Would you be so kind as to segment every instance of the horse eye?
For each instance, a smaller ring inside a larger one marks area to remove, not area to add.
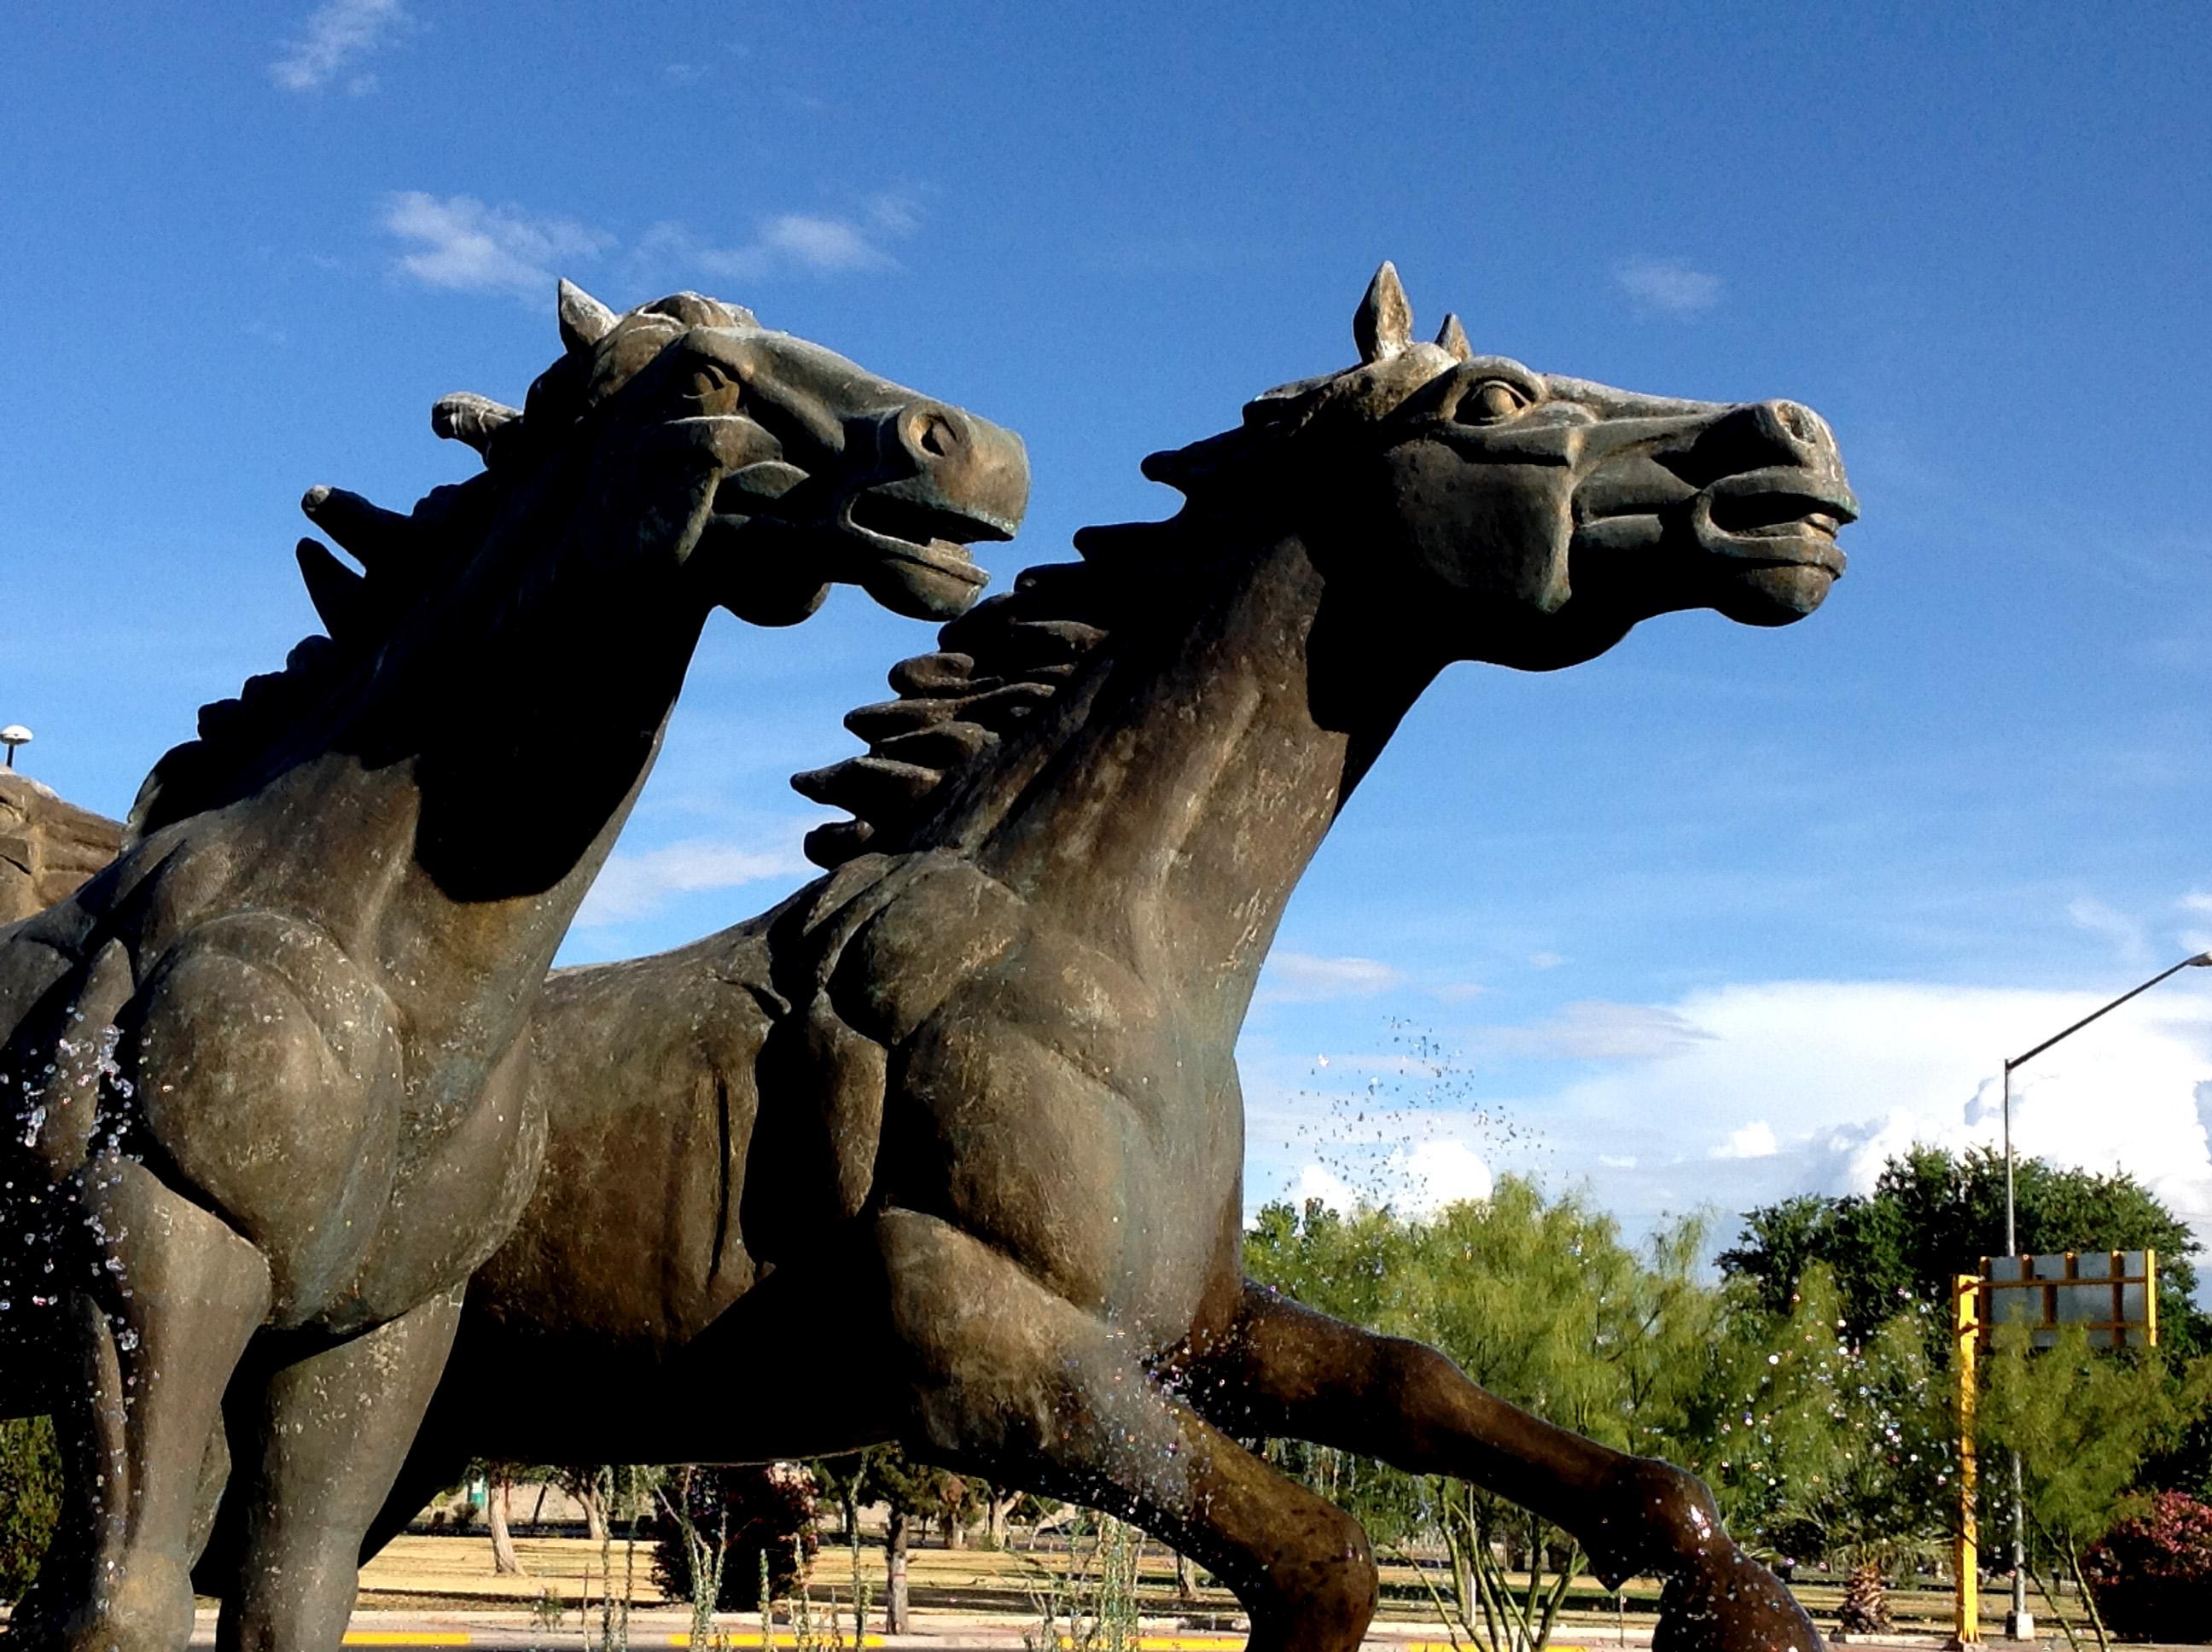
[[[1524,410],[1529,404],[1528,398],[1518,389],[1503,380],[1487,380],[1472,387],[1460,399],[1455,414],[1462,422],[1480,423],[1507,419]]]
[[[694,368],[690,377],[687,393],[693,398],[702,400],[718,399],[734,388],[733,380],[718,366],[712,363],[702,363]]]

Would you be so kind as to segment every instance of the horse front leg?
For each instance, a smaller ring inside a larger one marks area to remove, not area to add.
[[[1808,1618],[1773,1575],[1746,1555],[1725,1533],[1710,1494],[1698,1478],[1661,1461],[1620,1453],[1522,1411],[1478,1388],[1445,1356],[1424,1344],[1360,1331],[1248,1282],[1229,1332],[1194,1350],[1182,1376],[1194,1402],[1231,1432],[1294,1437],[1375,1458],[1411,1473],[1456,1477],[1505,1497],[1575,1536],[1608,1588],[1634,1575],[1658,1575],[1664,1583],[1654,1652],[1821,1652],[1822,1641]]]
[[[1355,1652],[1375,1609],[1377,1577],[1364,1532],[1347,1515],[1297,1486],[1163,1392],[1112,1327],[1050,1291],[1002,1251],[935,1218],[894,1210],[878,1218],[876,1236],[888,1291],[896,1362],[905,1367],[912,1410],[903,1442],[925,1458],[1113,1513],[1200,1560],[1231,1588],[1251,1617],[1248,1652]]]
[[[227,1547],[235,1557],[216,1633],[219,1652],[337,1652],[356,1599],[363,1539],[395,1485],[446,1361],[459,1316],[461,1292],[456,1288],[367,1333],[293,1357],[273,1352],[240,1373],[229,1398],[233,1438],[240,1442],[224,1512],[238,1528]]]

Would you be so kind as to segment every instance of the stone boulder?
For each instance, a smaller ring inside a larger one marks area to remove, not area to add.
[[[68,896],[118,853],[122,823],[68,803],[45,785],[14,771],[0,770],[0,925],[13,923]]]

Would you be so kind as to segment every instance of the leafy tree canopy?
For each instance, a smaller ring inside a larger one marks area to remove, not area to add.
[[[1903,1309],[1948,1303],[1952,1276],[1978,1269],[1980,1257],[2002,1251],[2004,1235],[2004,1176],[2002,1155],[1985,1147],[1961,1154],[1919,1145],[1888,1163],[1869,1195],[1802,1194],[1747,1212],[1738,1243],[1717,1259],[1724,1274],[1749,1282],[1769,1312],[1787,1315],[1799,1280],[1814,1261],[1832,1270],[1850,1329],[1863,1337]],[[2162,1341],[2179,1356],[2212,1351],[2212,1317],[2194,1306],[2195,1258],[2203,1249],[2187,1225],[2131,1175],[2066,1169],[2033,1157],[2015,1163],[2016,1224],[2023,1253],[2151,1248],[2159,1252]]]

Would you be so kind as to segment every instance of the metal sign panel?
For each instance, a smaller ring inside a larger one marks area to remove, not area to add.
[[[2062,1328],[2082,1327],[2092,1346],[2150,1345],[2157,1342],[2154,1250],[2116,1251],[1982,1258],[1981,1321],[1984,1338],[2002,1325],[2029,1326],[2033,1347],[2055,1346]]]

